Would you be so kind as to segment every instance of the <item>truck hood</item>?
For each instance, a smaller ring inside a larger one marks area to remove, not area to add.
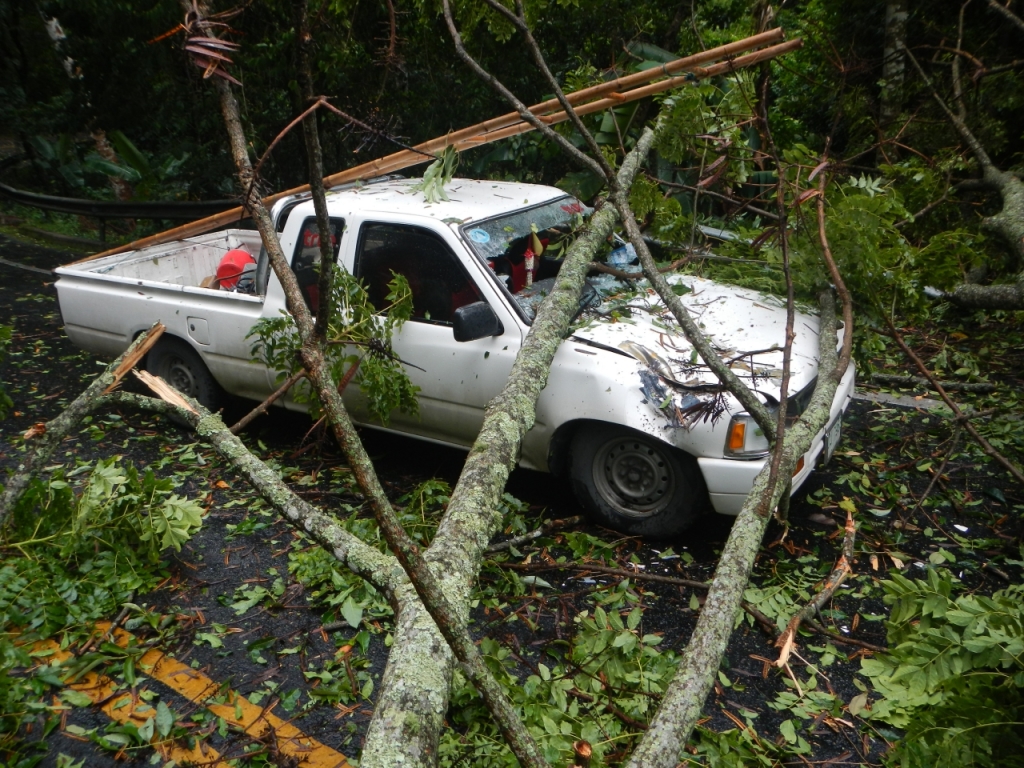
[[[585,314],[583,324],[570,336],[573,340],[635,358],[665,385],[680,393],[690,391],[696,396],[718,386],[719,382],[686,339],[671,313],[646,281],[639,282],[635,291],[623,290],[623,284],[609,275],[589,280],[601,298],[601,303]],[[672,275],[669,280],[696,321],[708,336],[716,351],[735,373],[770,404],[779,399],[785,338],[786,312],[784,303],[776,297],[692,276]],[[799,311],[795,317],[789,395],[794,395],[810,385],[817,375],[819,318]]]

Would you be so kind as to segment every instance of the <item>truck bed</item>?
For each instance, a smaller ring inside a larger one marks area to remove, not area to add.
[[[251,230],[232,229],[207,234],[184,240],[114,255],[93,261],[70,265],[58,269],[58,274],[75,273],[119,277],[131,280],[182,286],[198,287],[207,278],[216,274],[217,266],[224,254],[233,249],[240,248],[257,257],[262,245],[258,232]]]

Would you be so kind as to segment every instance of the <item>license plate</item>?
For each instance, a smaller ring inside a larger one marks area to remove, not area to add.
[[[827,464],[832,457],[835,450],[839,443],[841,438],[842,419],[840,415],[827,429],[824,436],[824,453],[823,464]]]

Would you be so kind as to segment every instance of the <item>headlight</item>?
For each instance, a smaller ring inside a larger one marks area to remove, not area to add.
[[[731,418],[726,435],[725,456],[742,459],[751,459],[765,457],[769,452],[769,442],[763,431],[757,424],[753,417],[747,414],[739,414]]]

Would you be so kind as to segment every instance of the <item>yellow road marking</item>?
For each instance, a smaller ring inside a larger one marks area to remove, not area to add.
[[[244,697],[230,690],[226,692],[226,703],[208,702],[222,687],[205,675],[156,649],[145,652],[138,664],[152,678],[225,720],[229,726],[237,728],[258,739],[266,739],[272,732],[278,751],[298,759],[300,766],[307,768],[351,768],[345,756],[314,739],[303,734],[298,728],[267,710],[251,703]],[[98,694],[93,700],[98,703],[113,694],[113,681],[103,677],[107,686],[92,684]],[[127,647],[133,636],[125,630],[116,629],[111,640],[121,647]],[[63,660],[72,656],[69,651],[61,651],[54,641],[36,645],[38,649],[54,649],[54,656]],[[206,764],[221,758],[210,747],[207,754],[200,758],[190,757],[185,759]],[[124,720],[107,709],[128,694],[124,694],[104,704],[103,711],[121,722],[134,716],[128,712]],[[110,623],[102,622],[96,625],[97,631],[107,633]],[[86,683],[93,672],[70,687],[81,690],[78,686]],[[112,712],[120,713],[131,708],[130,704]],[[146,715],[133,715],[144,722]],[[84,692],[93,697],[93,693],[86,689]]]
[[[110,678],[91,671],[67,686],[89,697],[108,717],[122,724],[130,723],[138,727],[145,725],[146,721],[155,717],[157,710],[129,693],[115,693],[116,683]],[[167,760],[173,760],[179,764],[191,764],[207,766],[211,768],[229,768],[216,750],[197,741],[196,746],[191,748],[168,741],[164,741],[158,736],[154,736],[150,744]],[[60,648],[56,642],[51,640],[36,644],[36,651],[51,651],[49,658],[64,661],[73,657],[71,652]]]
[[[311,768],[350,768],[345,756],[314,739],[303,734],[298,728],[267,710],[251,703],[244,697],[232,691],[227,692],[227,703],[204,703],[218,692],[219,685],[206,676],[159,651],[150,651],[141,658],[141,667],[152,666],[151,676],[192,701],[204,704],[209,711],[222,718],[231,726],[237,727],[254,737],[262,739],[273,732],[278,750],[282,753],[299,759],[301,765]]]

